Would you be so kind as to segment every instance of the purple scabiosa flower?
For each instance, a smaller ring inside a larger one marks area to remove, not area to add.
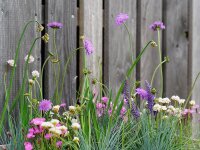
[[[153,30],[154,31],[158,30],[157,29],[161,30],[165,29],[165,24],[164,26],[163,22],[159,21],[155,21],[154,23],[149,26],[149,28]]]
[[[151,93],[151,88],[150,84],[146,81],[145,82],[146,90],[148,94],[147,95],[146,99],[148,103],[147,105],[149,110],[150,110],[151,114],[153,112],[153,108],[155,96]]]
[[[141,88],[137,88],[136,90],[136,94],[137,94],[143,99],[147,99],[148,95],[148,92],[145,90]]]
[[[45,112],[50,110],[52,107],[52,102],[49,100],[43,99],[45,100],[42,100],[39,104],[39,110],[41,111],[45,111]]]
[[[92,42],[89,40],[88,39],[84,39],[83,42],[84,47],[86,51],[86,54],[89,55],[93,53],[94,52],[94,48]]]
[[[47,24],[47,27],[55,29],[59,29],[63,27],[63,24],[59,22],[51,22]]]
[[[59,149],[62,145],[62,141],[58,141],[57,143],[56,141],[56,145]]]
[[[116,26],[117,25],[121,25],[126,22],[126,19],[127,21],[129,17],[128,14],[122,13],[121,13],[117,15],[115,19]]]

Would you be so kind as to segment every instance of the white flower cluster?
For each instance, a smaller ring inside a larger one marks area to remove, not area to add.
[[[33,70],[35,71],[32,71],[32,74],[33,78],[38,78],[40,74],[39,73],[37,70]]]
[[[28,56],[27,54],[24,59],[26,61],[28,60],[28,64],[29,63],[33,63],[34,62],[34,58],[31,54],[29,57],[29,61],[28,59]]]
[[[15,60],[11,59],[7,61],[7,64],[12,67],[14,67],[14,61]]]
[[[168,104],[172,101],[170,99],[166,97],[167,98],[158,98],[158,102],[164,104]]]
[[[184,104],[185,103],[185,99],[180,99],[180,97],[178,96],[172,96],[171,99],[172,100],[179,103],[180,104]]]

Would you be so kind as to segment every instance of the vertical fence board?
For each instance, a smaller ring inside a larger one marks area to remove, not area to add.
[[[76,38],[77,26],[77,1],[75,0],[46,0],[45,3],[45,9],[46,13],[45,18],[45,23],[47,23],[55,21],[63,23],[63,28],[58,30],[56,35],[57,39],[56,39],[59,56],[60,62],[60,79],[62,79],[62,77],[64,70],[64,66],[67,60],[67,59],[71,53],[76,47],[76,42],[77,42]],[[76,81],[75,83],[74,79],[76,76],[76,54],[71,60],[69,65],[68,68],[66,77],[64,83],[64,88],[61,100],[65,100],[66,104],[68,105],[72,104],[76,97]],[[52,98],[52,97],[54,93],[55,85],[55,78],[53,74],[53,67],[52,62],[49,62],[48,67],[48,68],[45,73],[45,79],[44,79],[46,98]],[[52,36],[53,34],[52,29],[48,29],[48,33],[50,34],[50,40],[48,44],[48,49],[44,50],[47,56],[49,51],[53,52],[53,45]],[[59,93],[61,88],[61,83],[60,81],[59,88]]]
[[[41,2],[40,0],[36,1],[28,0],[15,0],[13,1],[1,1],[0,4],[0,34],[1,32],[0,41],[0,53],[1,57],[0,62],[1,62],[0,71],[0,97],[1,101],[0,110],[1,111],[4,104],[3,102],[5,97],[4,88],[4,78],[3,80],[4,73],[7,73],[7,80],[9,84],[9,76],[11,72],[11,68],[7,65],[6,61],[9,59],[14,59],[18,40],[23,29],[23,28],[28,21],[35,20],[41,21]],[[23,77],[23,67],[25,63],[24,58],[27,55],[32,43],[34,39],[35,38],[41,36],[39,35],[41,34],[36,32],[36,23],[32,23],[28,29],[25,34],[25,37],[22,43],[19,56],[19,62],[18,60],[17,65],[16,74],[14,80],[14,85],[12,89],[12,94],[10,99],[12,100],[21,85]],[[30,64],[30,70],[40,70],[41,63],[41,59],[40,50],[41,50],[40,41],[38,41],[35,46],[32,54],[35,58],[34,64]]]
[[[191,13],[190,15],[192,19],[191,26],[191,35],[192,35],[190,39],[192,41],[190,41],[192,45],[192,50],[191,48],[192,54],[192,81],[193,83],[197,75],[200,71],[200,66],[199,68],[200,60],[200,50],[199,52],[200,32],[199,28],[200,26],[200,14],[199,16],[200,1],[198,0],[192,0],[191,2],[192,4],[190,5],[192,5],[190,13]],[[200,127],[199,122],[199,114],[193,114],[195,115],[193,119],[193,136],[196,138],[200,137],[199,136],[199,131]],[[198,105],[199,103],[200,105],[200,93],[199,95],[200,87],[200,83],[199,79],[198,79],[195,86],[193,90],[192,99],[194,99]]]
[[[94,51],[92,55],[88,56],[86,56],[86,62],[87,62],[86,66],[92,73],[92,78],[94,78],[101,82],[102,80],[101,69],[102,71],[102,41],[103,35],[102,37],[103,29],[103,0],[81,0],[80,3],[79,26],[80,24],[80,35],[84,35],[85,38],[90,40],[93,44],[94,48]],[[83,54],[84,56],[83,50],[80,56],[80,64],[83,64]],[[82,79],[82,73],[83,69],[84,69],[82,65],[80,65],[80,79]],[[80,45],[83,45],[82,40],[80,40]]]
[[[153,40],[157,43],[158,42],[157,33],[157,32],[151,30],[149,27],[154,21],[162,21],[162,0],[142,0],[141,3],[141,48],[143,48],[148,41]],[[159,58],[158,47],[153,48],[150,46],[147,51],[146,51],[142,57],[141,62],[141,80],[143,84],[146,79],[149,82],[151,82],[151,80],[153,73],[155,69],[159,63]],[[152,86],[156,88],[159,94],[160,90],[160,70],[158,70],[156,75],[154,79],[154,82]],[[162,37],[162,33],[159,34],[161,34],[160,37]]]
[[[188,29],[188,0],[177,1],[170,1],[166,0],[165,5],[166,3],[166,49],[165,47],[166,53],[170,58],[170,62],[166,65],[166,95],[170,96],[176,94],[183,98],[186,98],[187,94],[188,78]]]
[[[131,57],[135,58],[136,52],[136,1],[130,0],[125,0],[127,1],[121,0],[116,1],[114,0],[106,0],[105,2],[104,19],[105,23],[104,38],[104,79],[105,84],[111,88],[114,96],[118,90],[120,85],[125,78],[125,74],[132,62],[132,61]],[[118,27],[115,23],[115,17],[120,13],[126,13],[129,15],[129,19],[127,20],[126,24],[129,29],[131,34],[132,34],[132,50],[130,50],[130,45],[128,33],[123,25],[119,26]],[[134,77],[134,73],[132,77],[131,76],[131,81],[133,82],[135,78]]]

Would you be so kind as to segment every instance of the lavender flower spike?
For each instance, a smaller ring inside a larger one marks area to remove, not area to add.
[[[161,30],[165,29],[165,24],[164,26],[163,22],[159,21],[155,21],[154,23],[149,26],[149,28],[153,30],[154,31],[158,30],[157,29]]]
[[[83,40],[84,47],[86,51],[86,54],[89,55],[93,53],[94,52],[94,48],[92,42],[90,40],[86,39]]]
[[[147,99],[148,95],[148,92],[145,90],[141,88],[137,88],[136,90],[136,94],[138,94],[141,98],[142,99]]]
[[[128,14],[122,13],[121,13],[117,15],[115,19],[116,26],[117,25],[121,25],[126,22],[126,19],[127,21],[129,17]]]
[[[56,29],[59,29],[63,27],[63,24],[59,22],[51,22],[46,25],[50,28]]]
[[[146,81],[145,80],[146,90],[148,94],[147,95],[147,99],[148,105],[147,105],[150,112],[153,113],[153,109],[155,96],[151,93],[151,88],[150,84]]]
[[[140,113],[137,108],[134,102],[135,101],[132,101],[132,105],[131,112],[133,116],[137,119],[140,117]]]

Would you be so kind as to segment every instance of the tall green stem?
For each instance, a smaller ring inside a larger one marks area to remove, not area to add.
[[[156,68],[153,73],[151,81],[151,88],[153,86],[153,82],[154,82],[155,75],[157,71],[167,60],[165,60],[161,62]]]
[[[132,37],[130,32],[126,24],[124,22],[124,25],[129,37],[129,42],[130,48],[129,52],[130,50],[130,54],[132,62],[133,62],[132,48]]]
[[[158,37],[158,49],[159,53],[160,63],[162,63],[162,53],[161,48],[160,35],[160,29],[157,29]],[[162,64],[160,67],[160,82],[161,86],[160,84],[160,91],[161,89],[160,93],[160,97],[162,97],[163,93],[163,75]]]

